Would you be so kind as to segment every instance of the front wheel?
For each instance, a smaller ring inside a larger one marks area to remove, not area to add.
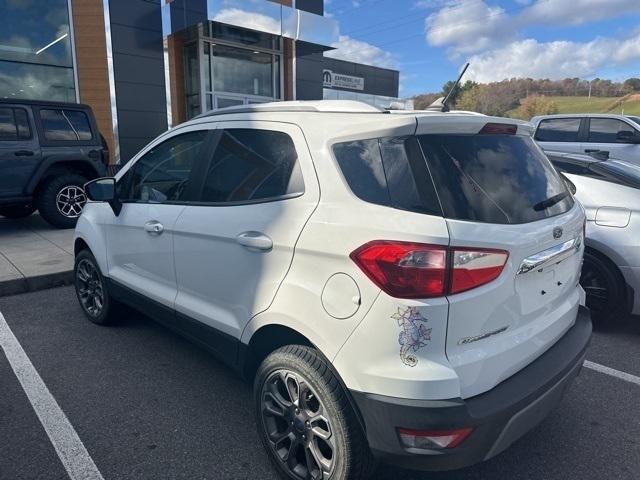
[[[95,258],[89,250],[83,250],[76,255],[74,269],[74,281],[76,293],[81,307],[86,317],[92,322],[101,325],[105,325],[113,323],[119,314],[120,305],[110,298],[105,279],[101,273],[99,267]]]
[[[283,478],[296,480],[307,479],[339,480],[348,479],[358,480],[367,477],[372,469],[372,458],[362,430],[343,388],[323,358],[313,348],[297,345],[289,345],[272,352],[259,367],[254,384],[254,394],[258,429],[263,443],[272,461]]]

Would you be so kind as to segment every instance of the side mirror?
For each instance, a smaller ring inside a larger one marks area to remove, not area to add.
[[[640,134],[629,130],[622,130],[617,133],[616,137],[616,141],[620,143],[636,144],[640,144]]]
[[[84,189],[88,199],[92,201],[109,203],[109,204],[117,217],[121,210],[122,206],[121,202],[117,199],[116,184],[115,178],[110,177],[96,179],[85,184]]]

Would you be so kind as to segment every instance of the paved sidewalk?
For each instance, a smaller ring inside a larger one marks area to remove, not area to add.
[[[51,227],[36,213],[25,219],[13,220],[0,217],[0,296],[4,296],[71,283],[72,279],[73,259],[73,229],[61,230]]]

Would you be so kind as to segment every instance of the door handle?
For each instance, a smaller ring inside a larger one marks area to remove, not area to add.
[[[265,235],[260,232],[252,231],[248,231],[239,234],[236,238],[237,243],[248,248],[253,249],[265,251],[271,250],[273,246],[273,242],[270,237]]]
[[[25,150],[19,150],[13,153],[16,156],[33,156],[34,154],[34,152],[33,151]]]
[[[145,223],[144,227],[145,231],[149,233],[150,234],[154,234],[159,235],[163,232],[164,228],[162,224],[160,222],[156,221],[150,221]]]
[[[598,149],[584,149],[585,153],[596,153],[601,151]]]

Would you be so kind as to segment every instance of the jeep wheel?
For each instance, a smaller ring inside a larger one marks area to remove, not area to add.
[[[22,205],[13,205],[0,207],[0,215],[10,219],[18,219],[27,217],[33,213],[36,209],[35,205],[29,204],[24,204]]]
[[[373,464],[372,458],[361,427],[341,385],[323,358],[313,348],[297,345],[289,345],[272,352],[263,362],[257,372],[254,387],[254,394],[258,429],[263,443],[273,463],[284,478],[295,480],[317,479],[328,480],[349,479],[358,480],[367,477]]]
[[[64,174],[59,176],[55,176],[47,180],[39,192],[37,199],[37,204],[41,215],[47,222],[56,227],[61,228],[73,228],[77,221],[87,200],[83,187],[88,180],[83,176],[76,174]]]

